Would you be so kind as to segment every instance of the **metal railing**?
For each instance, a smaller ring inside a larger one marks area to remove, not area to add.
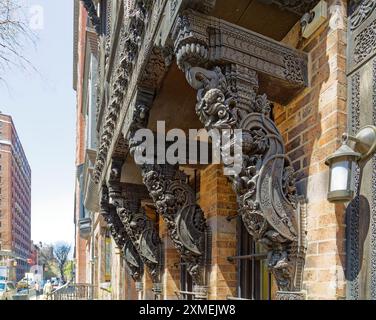
[[[67,283],[61,287],[53,291],[48,298],[48,299],[55,300],[93,300],[94,286],[90,284],[74,283],[69,283],[69,282]]]

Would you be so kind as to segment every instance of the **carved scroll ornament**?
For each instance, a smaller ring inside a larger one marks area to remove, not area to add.
[[[186,175],[176,166],[152,164],[145,164],[140,166],[142,171],[143,181],[148,190],[150,195],[153,200],[167,227],[168,233],[175,247],[181,255],[183,261],[187,264],[187,268],[193,279],[194,285],[203,286],[206,284],[205,267],[210,253],[207,247],[208,227],[203,212],[196,203],[196,197],[195,193],[188,183]],[[136,130],[140,128],[145,127],[148,121],[149,109],[143,105],[137,105],[135,109],[133,121],[130,131],[130,151],[133,156],[140,144],[132,138]]]
[[[116,208],[109,203],[109,197],[108,188],[104,185],[102,189],[100,205],[101,209],[101,214],[106,222],[109,228],[111,234],[118,248],[120,248],[123,252],[123,256],[129,273],[135,282],[140,282],[142,278],[143,272],[143,264],[141,259],[138,253],[131,240],[127,234],[124,228],[122,223],[117,215]]]
[[[234,189],[237,195],[240,214],[247,229],[254,239],[265,245],[268,251],[268,264],[276,279],[280,290],[287,291],[293,291],[300,290],[300,283],[295,281],[298,260],[296,255],[304,248],[298,248],[300,227],[297,220],[297,199],[294,176],[294,171],[286,154],[282,138],[276,126],[270,117],[271,104],[265,95],[258,95],[254,88],[249,102],[248,109],[240,109],[232,95],[225,76],[219,67],[209,70],[193,67],[186,70],[188,82],[198,91],[198,102],[196,106],[196,112],[208,131],[213,128],[222,129],[242,129],[243,164],[241,173],[232,178]],[[223,147],[223,152],[227,148],[232,148],[231,144]]]
[[[372,0],[365,0],[360,3],[356,4],[357,6],[356,10],[355,11],[352,15],[350,19],[350,27],[352,31],[356,30],[372,13],[376,7],[376,1]],[[356,2],[358,1],[354,1],[352,2]]]
[[[161,241],[157,232],[154,222],[147,218],[146,214],[141,207],[141,200],[147,198],[146,188],[143,186],[120,183],[121,168],[123,163],[123,160],[113,160],[109,183],[109,190],[110,202],[116,209],[117,214],[121,221],[126,233],[140,257],[142,261],[147,267],[154,284],[161,282],[162,254]]]

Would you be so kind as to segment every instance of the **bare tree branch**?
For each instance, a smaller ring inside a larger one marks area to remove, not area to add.
[[[68,261],[68,256],[71,249],[71,246],[65,243],[59,243],[54,246],[53,254],[59,270],[60,272],[61,278],[65,283],[65,279],[64,272],[66,264]]]
[[[29,59],[24,54],[24,47],[26,43],[31,43],[35,44],[36,37],[32,30],[29,28],[25,5],[22,4],[21,0],[0,0],[0,82],[5,81],[2,75],[8,70],[15,67],[24,70],[30,68],[36,71]]]

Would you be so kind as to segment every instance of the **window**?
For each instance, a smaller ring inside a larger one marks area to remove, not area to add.
[[[238,244],[238,250],[237,257],[229,257],[237,262],[237,298],[253,300],[271,300],[272,277],[268,270],[266,259],[267,258],[267,254],[265,250],[260,244],[256,243],[246,229],[242,221],[241,217],[238,217],[237,226],[239,243]]]
[[[187,270],[187,264],[185,263],[181,260],[180,265],[180,279],[181,297],[185,300],[193,300],[193,295],[188,293],[194,292],[193,291],[193,284],[192,277]]]
[[[106,231],[105,240],[105,282],[110,282],[111,280],[111,240],[109,230]]]
[[[108,34],[107,25],[107,0],[102,0],[100,3],[100,13],[101,25],[104,26],[103,29],[102,28],[104,34],[106,35]]]

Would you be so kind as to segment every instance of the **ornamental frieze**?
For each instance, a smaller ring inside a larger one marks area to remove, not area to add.
[[[357,64],[362,62],[370,55],[374,52],[375,52],[376,42],[376,20],[375,20],[368,26],[357,35],[354,40],[354,60]]]

